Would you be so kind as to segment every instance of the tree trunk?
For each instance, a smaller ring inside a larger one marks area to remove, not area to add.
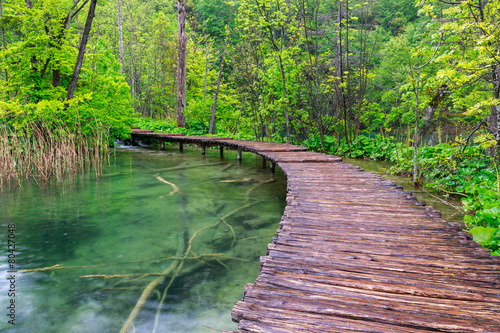
[[[135,77],[134,62],[134,58],[132,52],[132,48],[130,48],[131,52],[131,58],[130,56],[131,62],[131,89],[133,104],[133,108],[135,112],[136,110],[136,100],[135,95],[136,97],[135,90]]]
[[[424,125],[420,129],[418,136],[419,140],[423,140],[424,137],[427,133],[431,125],[432,118],[434,117],[435,112],[440,104],[446,97],[448,93],[446,85],[442,85],[438,90],[429,104],[425,112],[424,117]]]
[[[75,0],[73,6],[70,10],[65,18],[61,23],[61,27],[54,39],[54,44],[50,43],[48,44],[52,47],[55,47],[59,52],[62,47],[62,43],[65,33],[69,29],[71,20],[73,16],[73,11],[77,6],[80,0]],[[60,61],[55,61],[53,72],[53,78],[52,86],[56,87],[60,86],[61,73],[60,66]],[[80,9],[81,10],[86,3],[86,1],[76,12],[77,15]],[[41,77],[43,77],[46,68],[43,69]],[[49,59],[47,59],[46,66],[48,65]]]
[[[5,34],[3,26],[1,29],[0,27],[0,31],[2,42],[2,49],[4,49],[6,48],[5,39]],[[3,0],[0,0],[0,21],[3,17],[2,2],[2,1]],[[7,68],[4,68],[4,76],[6,82],[8,79],[8,75]]]
[[[118,20],[118,30],[119,44],[120,64],[120,68],[121,74],[123,77],[125,73],[124,70],[124,48],[123,43],[122,22],[121,1],[122,0],[117,0]]]
[[[225,56],[226,51],[227,47],[227,43],[229,36],[230,27],[231,13],[229,18],[228,29],[227,27],[228,30],[224,46],[224,49],[221,57],[221,61],[218,78],[216,90],[214,98],[214,103],[211,112],[211,119],[209,127],[209,134],[213,134],[216,133],[216,109],[219,91],[220,89],[220,85],[222,74]],[[205,83],[206,85],[206,80]]]
[[[133,108],[136,112],[142,110],[137,110],[136,105],[136,101],[139,100],[135,97],[138,95],[135,90],[138,90],[136,81],[136,77],[135,58],[134,50],[133,46],[136,40],[135,33],[135,24],[131,9],[129,9],[130,15],[129,17],[131,25],[130,45],[129,50],[130,54],[131,74],[131,78],[130,78],[132,94],[133,104]]]
[[[492,151],[491,155],[497,154],[500,158],[500,104],[497,104],[491,107],[491,114],[490,119],[489,130],[495,140],[497,141],[496,152]],[[492,74],[494,90],[494,98],[500,101],[500,67],[496,64],[492,66]]]
[[[163,99],[162,103],[163,117],[165,117],[168,108],[166,106],[166,99],[165,80],[165,67],[163,61],[162,62],[161,66],[162,70],[162,95]]]
[[[177,84],[177,126],[181,127],[185,127],[186,118],[185,117],[184,112],[186,105],[186,59],[187,39],[187,35],[185,29],[185,23],[186,15],[185,11],[184,0],[178,0],[177,6],[178,10],[178,61]]]
[[[208,39],[207,35],[205,35],[205,25],[206,27],[205,15],[204,17],[203,29],[203,33],[205,36],[205,68],[204,87],[204,92],[203,101],[205,101],[206,97],[207,82],[208,70]]]
[[[172,80],[171,92],[170,97],[170,109],[174,110],[173,109],[173,101],[174,89],[176,85],[176,74],[174,73]]]
[[[286,131],[287,141],[286,139],[287,144],[290,144],[290,132],[289,121],[288,104],[288,100],[286,86],[286,77],[282,60],[281,55],[281,54],[277,57],[279,57],[279,63],[281,71],[282,76],[283,92],[285,101],[284,105],[285,109],[285,121]]]
[[[339,1],[338,4],[337,23],[336,51],[335,62],[335,94],[334,103],[337,114],[343,114],[344,126],[344,135],[346,139],[346,143],[348,144],[347,122],[347,110],[343,105],[344,97],[342,93],[343,73],[342,45],[342,1]]]
[[[414,140],[413,145],[414,149],[413,156],[413,183],[415,187],[417,185],[418,177],[418,156],[417,154],[419,138],[418,127],[418,120],[419,100],[419,96],[420,74],[420,58],[418,58],[417,79],[416,87],[415,90],[416,98],[414,114],[415,118],[414,127]]]
[[[500,140],[500,124],[499,120],[500,112],[500,104],[496,104],[498,105],[493,106],[491,110],[490,125],[490,130],[493,135],[495,140]],[[494,89],[494,98],[499,99],[500,101],[500,67],[496,65],[492,65],[492,73]]]
[[[91,0],[86,22],[82,38],[80,45],[76,63],[73,75],[68,88],[67,97],[67,101],[73,98],[79,76],[83,63],[84,56],[91,29],[93,19],[95,15],[95,11],[97,0]]]

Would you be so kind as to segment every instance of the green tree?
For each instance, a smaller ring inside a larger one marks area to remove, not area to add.
[[[77,14],[82,10],[89,8],[90,14],[86,18],[93,16],[93,8],[87,3],[58,0],[29,3],[14,1],[4,8],[4,16],[2,23],[6,31],[6,44],[10,46],[1,50],[0,59],[0,67],[8,68],[9,74],[8,81],[0,81],[0,114],[9,122],[18,128],[35,121],[57,128],[65,128],[74,133],[80,133],[90,138],[96,135],[111,132],[113,137],[128,135],[131,112],[128,86],[121,77],[114,58],[93,32],[89,23],[86,30],[88,41],[87,46],[79,42],[80,32]],[[71,77],[76,73],[79,80],[73,80],[73,91],[70,95]],[[114,103],[110,93],[121,100]],[[78,57],[80,52],[79,65],[75,67]]]
[[[427,1],[422,10],[437,22],[441,21],[439,12],[445,22],[440,26],[445,36],[446,47],[440,53],[438,59],[442,69],[436,74],[441,83],[448,85],[452,92],[451,97],[456,108],[460,108],[466,116],[476,116],[480,118],[489,117],[489,131],[497,144],[497,153],[500,142],[500,81],[500,32],[497,27],[500,19],[500,3],[496,1],[472,0],[467,0],[455,3],[451,3],[447,1],[439,1],[435,2]]]

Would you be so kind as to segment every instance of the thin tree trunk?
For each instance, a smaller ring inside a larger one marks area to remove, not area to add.
[[[185,23],[186,15],[185,11],[184,0],[178,0],[177,6],[178,8],[178,60],[177,83],[177,126],[181,127],[185,127],[186,119],[184,113],[186,105],[186,59],[187,39],[187,35],[185,29]]]
[[[142,100],[143,92],[142,87],[143,89],[142,81],[143,75],[142,77],[143,66],[140,66],[141,62],[142,61],[138,61],[139,65],[136,68],[136,92],[138,107],[140,112],[144,115],[147,111],[145,104]],[[138,52],[139,52],[138,56],[136,56],[140,59],[144,59],[142,56],[142,48],[139,48]]]
[[[417,81],[415,89],[416,100],[414,114],[415,118],[414,127],[414,140],[413,145],[414,149],[413,156],[413,182],[415,187],[417,185],[418,175],[418,160],[417,160],[419,140],[418,120],[419,102],[419,94],[421,74],[421,69],[425,67],[433,60],[437,53],[437,52],[441,45],[443,37],[443,34],[441,34],[441,39],[432,56],[424,65],[420,65],[420,55],[417,56],[417,67],[412,66],[417,69]],[[408,52],[408,58],[409,64],[411,58]]]
[[[211,119],[209,127],[209,134],[215,134],[216,132],[216,109],[219,91],[220,89],[220,85],[222,74],[224,62],[226,50],[227,48],[227,43],[229,36],[230,29],[231,13],[229,17],[228,28],[227,35],[225,41],[223,53],[221,57],[221,61],[218,78],[216,90],[214,97],[214,103],[212,107],[211,114]]]
[[[444,86],[439,87],[435,95],[427,107],[424,116],[424,122],[423,126],[419,129],[419,137],[421,141],[429,130],[431,126],[431,122],[438,107],[448,93],[446,85],[442,85]]]
[[[417,154],[419,137],[418,128],[418,118],[419,100],[419,96],[420,74],[420,62],[418,59],[417,78],[417,82],[415,91],[416,95],[416,98],[414,114],[415,118],[414,127],[414,140],[413,144],[414,148],[413,157],[413,183],[415,187],[417,185],[418,173],[418,169]]]
[[[253,119],[253,124],[254,130],[255,140],[258,140],[258,135],[257,126],[258,122],[257,117],[257,112],[256,108],[255,103],[252,99],[251,102],[251,108],[253,112],[252,111]]]
[[[282,60],[281,55],[278,55],[280,68],[281,69],[283,88],[283,92],[285,101],[284,105],[285,109],[285,119],[286,133],[287,141],[286,139],[287,144],[290,144],[290,134],[289,119],[288,104],[288,100],[286,86],[286,77]]]
[[[347,112],[344,101],[345,101],[345,96],[343,96],[341,87],[343,82],[343,70],[342,47],[342,2],[338,1],[337,28],[335,69],[335,78],[336,82],[335,87],[335,98],[334,102],[336,107],[337,114],[338,113],[342,112],[343,116],[344,124],[344,135],[346,139],[346,143],[348,144],[347,122]]]
[[[176,85],[176,75],[174,72],[171,90],[170,103],[170,108],[173,109],[173,101],[174,89]]]
[[[67,101],[73,98],[79,76],[83,64],[83,60],[92,25],[92,21],[95,15],[95,11],[97,0],[91,0],[88,14],[81,43],[80,44],[79,51],[73,75],[71,80],[69,86],[67,94]]]
[[[5,49],[6,47],[5,38],[5,34],[3,26],[1,29],[0,27],[0,31],[2,42],[2,48]],[[2,2],[2,0],[0,0],[0,19],[4,18],[3,17]],[[8,81],[8,75],[7,68],[4,68],[4,75],[5,81]]]
[[[60,51],[62,46],[62,42],[65,32],[69,29],[71,20],[73,16],[73,11],[76,7],[79,1],[80,0],[75,0],[73,6],[66,17],[62,22],[63,27],[61,29],[57,34],[57,36],[54,40],[56,45],[52,44],[51,46],[55,46],[56,50]],[[60,66],[60,62],[56,60],[53,71],[53,80],[52,84],[54,88],[60,86],[61,73]],[[80,9],[86,4],[84,3]],[[43,78],[43,72],[42,75]],[[78,13],[79,9],[77,12]]]
[[[495,140],[500,140],[500,120],[499,122],[500,116],[500,104],[496,104],[498,105],[493,106],[491,110],[490,129],[494,136]],[[492,65],[492,73],[494,89],[494,98],[500,99],[500,67],[496,65]]]
[[[264,142],[265,132],[265,124],[260,107],[260,99],[257,99],[257,109],[260,120],[260,127],[261,139],[260,141]]]
[[[344,107],[347,121],[345,125],[346,127],[348,138],[347,137],[348,142],[351,142],[352,136],[351,137],[352,132],[347,123],[351,120],[352,116],[352,112],[351,108],[352,102],[352,98],[350,88],[351,88],[350,73],[351,67],[350,69],[349,44],[349,36],[350,28],[349,23],[350,25],[349,19],[350,13],[349,0],[346,0],[346,19],[345,32],[346,36],[345,41],[345,51],[346,49],[345,58],[345,66],[343,71],[347,72],[346,85],[347,90],[344,95],[345,95],[343,99],[344,103]]]
[[[166,103],[166,99],[165,80],[165,67],[163,61],[161,65],[162,67],[162,90],[163,100],[162,102],[163,118],[167,112]]]
[[[205,68],[204,87],[204,95],[203,99],[205,102],[206,96],[207,85],[208,67],[208,38],[205,34],[205,28],[206,24],[205,19],[205,15],[204,17],[203,29],[203,33],[205,36]]]
[[[128,50],[130,55],[131,73],[130,81],[131,85],[131,90],[133,102],[133,108],[135,112],[141,112],[139,104],[139,110],[137,110],[137,97],[136,99],[138,89],[137,86],[136,78],[135,57],[134,50],[133,46],[136,40],[135,31],[135,24],[133,15],[133,11],[130,7],[130,3],[127,7],[128,7],[129,19],[131,28],[130,33],[131,31]]]
[[[123,77],[125,73],[124,70],[124,47],[123,43],[122,22],[121,1],[122,0],[117,0],[118,20],[119,49],[120,59],[120,68],[121,74]]]
[[[136,107],[135,90],[135,77],[134,62],[134,58],[132,52],[132,48],[130,48],[131,50],[131,88],[133,103],[133,107],[134,111],[136,111]]]
[[[500,159],[500,104],[497,104],[491,107],[491,112],[489,128],[490,132],[493,136],[493,137],[497,142],[496,150],[496,154],[498,154]],[[500,100],[500,67],[496,65],[492,65],[492,72],[494,91],[494,98]],[[494,155],[495,153],[493,150],[491,155]]]
[[[82,35],[81,28],[79,22],[79,15],[78,13],[75,17],[77,25],[79,37],[79,44],[81,41]]]

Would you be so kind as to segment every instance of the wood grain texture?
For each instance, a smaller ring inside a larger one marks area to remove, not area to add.
[[[139,138],[147,137],[172,142],[219,146],[255,153],[278,165],[288,178],[287,204],[275,238],[268,247],[266,256],[260,257],[261,273],[254,283],[245,287],[243,299],[234,306],[231,317],[238,323],[238,332],[388,332],[392,333],[433,332],[500,332],[500,258],[490,256],[488,251],[472,241],[472,237],[456,223],[449,223],[441,218],[441,214],[417,199],[392,182],[342,162],[339,157],[308,152],[305,148],[282,144],[236,140],[224,138],[186,137],[137,130],[133,135]]]

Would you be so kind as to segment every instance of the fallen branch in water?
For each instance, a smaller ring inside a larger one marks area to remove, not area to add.
[[[143,306],[150,295],[155,289],[158,285],[162,283],[168,274],[169,275],[172,271],[174,271],[178,264],[178,261],[174,261],[166,270],[162,272],[162,276],[158,277],[147,285],[147,286],[143,291],[140,297],[126,322],[120,331],[120,333],[127,333],[130,329],[134,327],[134,321]]]
[[[143,278],[150,276],[163,276],[166,274],[162,273],[144,273],[146,274],[140,273],[142,274],[124,274],[110,275],[100,274],[90,275],[78,276],[81,278],[95,278],[100,277],[106,279],[119,278],[123,278],[139,276]]]
[[[129,282],[136,281],[143,278],[150,276],[161,276],[166,275],[163,273],[154,272],[152,273],[141,273],[119,274],[112,275],[100,274],[95,274],[79,276],[81,278],[95,278],[100,277],[105,279],[134,277],[138,276],[141,278],[137,279],[124,281],[125,282]],[[203,258],[207,258],[213,260],[215,260],[220,263],[224,266],[227,267],[226,265],[222,263],[220,258],[225,259],[231,260],[246,261],[250,260],[234,257],[230,257],[226,256],[222,253],[218,253],[214,254],[203,254],[193,257],[171,257],[162,260],[198,260]]]
[[[241,180],[225,180],[219,181],[222,183],[236,183],[249,182],[253,180],[252,178],[245,178]]]
[[[220,171],[223,172],[224,172],[231,168],[233,165],[231,164],[229,164]]]
[[[213,253],[211,254],[203,254],[196,256],[185,258],[178,256],[173,256],[162,258],[147,258],[126,262],[106,264],[102,264],[82,266],[65,266],[58,264],[52,266],[34,269],[20,270],[19,273],[31,273],[49,271],[53,270],[72,269],[81,269],[111,266],[132,264],[136,263],[140,263],[150,261],[156,261],[156,262],[172,260],[196,260],[201,259],[206,257],[210,258],[211,257],[223,257],[223,259],[237,260],[242,261],[249,261],[241,258],[233,257],[228,257],[223,253]]]
[[[264,235],[254,236],[241,239],[238,241],[245,241],[245,240],[261,238],[268,237],[274,237],[276,236],[276,232],[274,233]]]
[[[226,164],[225,162],[219,162],[217,163],[202,164],[187,166],[180,166],[167,168],[161,169],[157,169],[146,171],[149,173],[155,173],[171,171],[182,170],[194,168],[205,167],[209,166],[213,166],[217,165]]]
[[[88,268],[101,267],[111,265],[116,265],[114,264],[102,264],[86,266],[65,266],[58,264],[52,266],[35,269],[20,270],[19,273],[30,273],[47,271],[52,270],[67,269],[84,268]]]
[[[220,224],[221,220],[213,225],[197,230],[189,240],[182,259],[173,261],[169,268],[162,272],[162,276],[160,276],[148,284],[142,293],[140,297],[126,322],[121,329],[119,333],[126,333],[134,327],[134,321],[143,306],[150,295],[155,289],[155,288],[165,280],[166,276],[173,272],[177,268],[176,272],[172,276],[167,286],[164,291],[160,301],[155,319],[155,324],[153,332],[155,331],[158,323],[159,314],[168,290],[178,274],[191,252],[193,240],[203,231],[214,227]],[[179,248],[177,253],[179,253]]]
[[[269,179],[269,180],[258,183],[249,188],[245,194],[245,198],[247,201],[250,200],[250,196],[251,192],[261,185],[273,182],[276,180],[272,179]]]
[[[201,325],[202,327],[216,331],[221,332],[222,332],[224,331],[214,328],[204,325]]]
[[[155,178],[164,183],[170,185],[173,189],[169,194],[158,197],[160,198],[164,198],[162,197],[170,196],[176,193],[177,192],[179,192],[179,188],[174,184],[170,182],[167,181],[161,177],[157,174],[153,176],[155,177]]]

